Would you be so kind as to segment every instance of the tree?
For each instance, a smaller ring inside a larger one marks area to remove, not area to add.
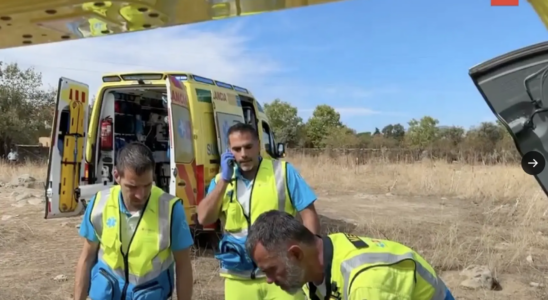
[[[453,147],[454,147],[460,144],[463,140],[465,136],[465,131],[462,127],[454,126],[450,126],[452,127],[440,128],[439,129],[439,134],[441,139],[447,142],[447,144]]]
[[[500,125],[490,122],[483,122],[477,127],[471,128],[468,132],[466,138],[467,145],[474,150],[479,152],[486,153],[494,151],[499,143],[502,141],[507,134],[505,129]]]
[[[438,139],[438,135],[439,129],[437,125],[439,121],[429,116],[425,116],[419,120],[413,119],[408,122],[409,127],[408,131],[406,135],[407,140],[411,146],[416,147],[420,149],[424,149],[431,145]]]
[[[404,137],[405,133],[405,129],[402,125],[398,123],[399,124],[390,124],[384,127],[381,131],[384,137],[398,141],[402,141]]]
[[[361,132],[356,134],[358,141],[358,146],[363,148],[367,148],[370,146],[372,139],[372,133],[370,132]]]
[[[302,118],[298,116],[298,110],[287,102],[282,101],[279,99],[275,99],[272,103],[268,103],[264,105],[265,112],[270,122],[271,127],[278,141],[286,143],[288,147],[295,147],[299,142],[299,131],[302,130],[303,124]]]
[[[311,117],[306,124],[307,135],[311,144],[315,147],[325,147],[324,138],[328,135],[331,130],[335,128],[339,128],[343,126],[340,120],[340,114],[332,107],[328,105],[318,105],[315,109]]]
[[[499,126],[495,123],[489,122],[482,122],[478,128],[478,133],[480,137],[493,144],[495,144],[502,139],[505,133],[505,131]]]
[[[372,136],[371,132],[359,132],[361,133],[357,133],[357,136],[360,138],[364,137],[367,138]]]
[[[338,127],[334,127],[329,129],[328,133],[322,141],[325,147],[332,148],[336,148],[353,147],[359,144],[359,140],[354,130],[351,129],[345,126]]]
[[[376,127],[374,132],[373,135],[373,136],[377,136],[381,135],[381,130],[380,132],[379,128]]]
[[[2,112],[2,118],[0,118],[0,155],[4,155],[6,151],[12,144],[31,143],[36,143],[40,135],[49,135],[52,123],[55,101],[55,91],[49,90],[45,90],[42,85],[42,80],[41,73],[37,72],[30,68],[25,70],[19,68],[18,64],[6,64],[0,63],[0,112]]]

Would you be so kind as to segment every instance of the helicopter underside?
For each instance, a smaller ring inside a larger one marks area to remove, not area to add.
[[[103,36],[158,28],[248,15],[338,1],[341,0],[132,0],[100,1],[87,2],[79,0],[1,0],[0,5],[0,49],[93,37]]]

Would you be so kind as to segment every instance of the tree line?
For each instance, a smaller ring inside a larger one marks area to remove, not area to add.
[[[439,126],[439,121],[433,117],[427,116],[409,121],[406,128],[401,124],[388,124],[371,132],[359,132],[343,124],[337,111],[328,105],[318,105],[305,123],[298,113],[298,109],[287,102],[277,99],[263,106],[269,119],[277,141],[286,143],[288,148],[313,149],[361,149],[406,151],[416,156],[424,155],[425,150],[431,155],[453,159],[464,153],[471,153],[483,160],[486,156],[494,160],[519,159],[511,137],[500,123],[492,122],[483,122],[468,130],[457,126]],[[17,64],[0,62],[0,110],[2,114],[0,121],[0,156],[5,156],[13,144],[36,144],[39,136],[50,136],[55,105],[56,92],[55,88],[45,88],[42,81],[42,74],[32,68],[24,69]]]
[[[502,124],[498,122],[483,122],[469,129],[457,126],[439,126],[439,120],[431,116],[425,116],[419,119],[413,119],[408,122],[406,128],[401,124],[388,124],[383,127],[377,127],[374,131],[358,132],[342,123],[339,113],[332,107],[328,105],[318,105],[313,112],[311,117],[305,122],[298,114],[298,109],[287,102],[277,99],[263,106],[269,119],[277,141],[286,143],[288,148],[313,149],[325,149],[329,150],[358,149],[365,151],[381,150],[407,153],[410,159],[423,159],[425,155],[450,160],[471,160],[488,162],[517,161],[519,157],[512,139]]]
[[[45,88],[42,81],[42,74],[31,68],[25,69],[20,67],[15,63],[6,63],[0,62],[0,111],[2,115],[0,119],[0,157],[4,157],[9,151],[10,147],[17,144],[37,144],[39,136],[49,136],[51,132],[53,117],[55,106],[56,90]]]

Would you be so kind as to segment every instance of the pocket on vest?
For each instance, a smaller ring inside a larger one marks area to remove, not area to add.
[[[112,275],[105,270],[101,268],[95,273],[91,281],[89,293],[89,298],[96,300],[114,300],[116,295],[118,295],[119,288],[119,283],[117,279]]]
[[[226,220],[225,224],[224,229],[229,232],[237,232],[241,231],[243,226],[247,225],[247,221],[244,215],[244,213],[240,203],[230,202],[226,207]]]
[[[132,299],[135,300],[159,300],[164,299],[167,297],[164,292],[164,290],[161,285],[158,284],[158,282],[154,282],[151,284],[146,284],[146,286],[140,287],[136,287],[133,291],[133,295]]]

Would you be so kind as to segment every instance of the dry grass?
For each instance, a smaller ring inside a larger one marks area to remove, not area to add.
[[[28,174],[32,176],[39,181],[45,181],[47,177],[47,165],[43,164],[22,163],[22,164],[13,166],[0,161],[0,181],[6,183],[11,181],[19,176],[23,174]]]
[[[319,196],[318,206],[324,231],[349,231],[358,234],[401,241],[417,250],[438,269],[460,299],[548,299],[548,294],[544,288],[530,288],[529,281],[545,283],[544,275],[548,270],[548,225],[546,219],[548,204],[546,197],[533,177],[527,175],[516,165],[477,166],[429,162],[410,164],[385,163],[380,160],[359,166],[347,158],[333,159],[322,156],[314,158],[303,156],[294,156],[287,159],[297,167]],[[41,299],[64,299],[71,296],[73,269],[80,246],[75,227],[81,219],[42,220],[42,206],[14,207],[9,195],[14,190],[3,188],[0,192],[0,214],[15,216],[9,220],[0,222],[0,294],[0,299],[34,299],[38,293]],[[196,299],[222,299],[222,282],[217,276],[216,264],[209,251],[195,250]],[[488,265],[501,283],[503,291],[468,291],[458,287],[457,271],[471,264]],[[2,182],[10,181],[17,174],[27,173],[43,181],[46,169],[42,166],[25,165],[15,169],[0,165]],[[54,282],[51,278],[62,273],[69,278],[66,282]],[[527,255],[533,256],[533,263],[527,263]],[[37,195],[43,195],[43,191],[36,190]]]

